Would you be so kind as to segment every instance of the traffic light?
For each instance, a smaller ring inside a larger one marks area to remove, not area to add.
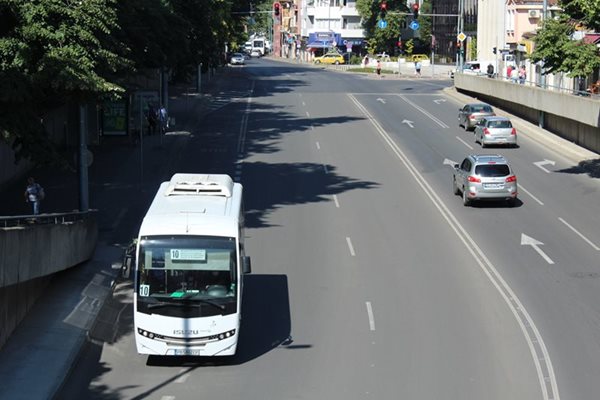
[[[386,1],[383,1],[380,6],[380,19],[384,21],[387,13],[387,5]]]
[[[497,54],[497,47],[493,47],[493,54]]]
[[[279,2],[275,2],[273,5],[273,10],[275,17],[279,17],[280,13],[280,10],[281,6]]]
[[[401,49],[403,45],[402,41],[400,39],[397,43],[397,47]]]
[[[417,19],[419,15],[419,5],[418,3],[414,3],[412,6],[413,16],[414,19]]]

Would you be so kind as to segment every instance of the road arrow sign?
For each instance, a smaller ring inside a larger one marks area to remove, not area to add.
[[[528,245],[532,247],[539,255],[543,257],[548,264],[554,264],[553,260],[544,253],[538,246],[543,245],[545,244],[537,240],[522,233],[521,238],[521,245]]]
[[[377,98],[377,101],[382,102],[380,103],[386,104],[386,101],[382,98]]]
[[[443,162],[444,165],[450,165],[452,167],[457,164],[455,161],[445,158]]]
[[[434,101],[434,103],[439,104],[447,101],[445,100],[447,99],[437,99],[432,101]]]
[[[412,128],[414,128],[413,123],[415,122],[411,121],[405,119],[401,122],[404,124],[405,124],[409,125]]]
[[[554,161],[546,159],[545,160],[532,163],[547,173],[548,173],[552,172],[542,166],[544,165],[548,165],[549,164],[553,166],[555,165],[555,161]]]

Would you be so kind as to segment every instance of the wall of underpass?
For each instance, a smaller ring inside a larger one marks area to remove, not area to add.
[[[0,349],[12,332],[27,313],[42,293],[52,275],[56,273],[75,266],[91,258],[95,249],[98,238],[98,226],[95,216],[91,214],[78,220],[58,223],[27,224],[4,228],[0,228]]]

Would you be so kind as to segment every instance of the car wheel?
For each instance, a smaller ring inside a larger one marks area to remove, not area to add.
[[[453,179],[453,183],[452,181],[453,191],[454,195],[459,195],[460,193],[460,191],[456,183],[456,180],[454,176]]]
[[[467,191],[463,189],[462,193],[463,205],[466,207],[471,205],[471,200],[468,198]]]

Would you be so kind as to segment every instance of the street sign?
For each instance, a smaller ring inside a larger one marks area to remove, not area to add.
[[[383,20],[379,20],[378,25],[379,28],[384,29],[386,28],[388,24],[387,21]]]
[[[462,32],[457,35],[457,39],[462,42],[463,41],[466,39],[466,35]]]
[[[419,29],[420,25],[419,24],[416,20],[414,20],[410,23],[409,27],[413,30],[415,31]]]

